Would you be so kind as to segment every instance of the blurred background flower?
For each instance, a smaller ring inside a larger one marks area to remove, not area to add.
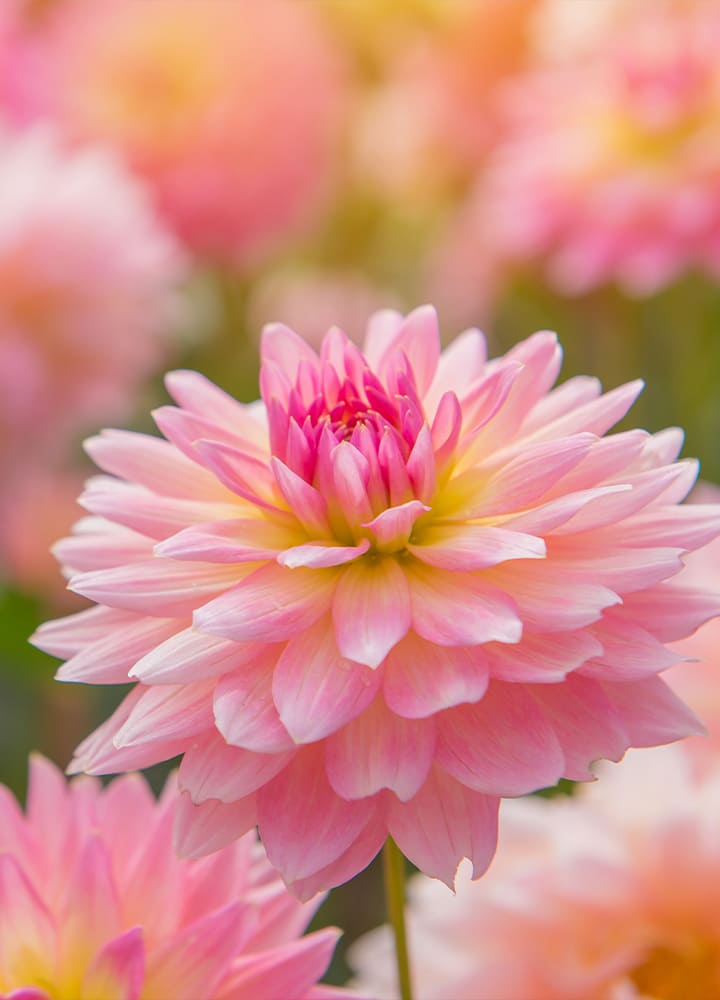
[[[720,16],[708,0],[452,0],[276,0],[261,4],[220,0],[5,0],[0,7],[0,438],[4,482],[0,491],[0,778],[21,793],[28,749],[39,748],[64,765],[77,741],[116,706],[122,693],[49,684],[55,666],[25,643],[38,622],[71,606],[64,581],[44,552],[78,514],[71,497],[87,472],[79,440],[110,422],[148,431],[147,410],[165,400],[158,373],[167,367],[196,367],[242,400],[256,397],[259,327],[265,320],[283,320],[315,342],[333,322],[358,339],[365,317],[380,304],[405,310],[429,299],[438,305],[444,330],[483,323],[495,356],[537,328],[557,328],[566,351],[564,376],[596,372],[608,388],[642,375],[649,383],[633,415],[652,432],[674,423],[687,429],[687,451],[702,458],[704,478],[720,482],[720,243],[720,79],[717,56]],[[346,939],[380,920],[374,869],[350,892],[334,892],[328,919],[347,927]],[[679,686],[697,675],[704,709],[714,698],[713,667],[682,663],[677,669]],[[714,641],[708,624],[684,655],[713,658]],[[703,559],[711,573],[718,557],[711,551]],[[342,960],[330,975],[342,981]]]
[[[473,884],[464,865],[454,898],[441,883],[417,875],[411,887],[409,930],[418,1000],[553,1000],[684,1000],[688,997],[716,997],[720,990],[720,853],[720,760],[700,777],[692,771],[690,755],[680,746],[631,752],[622,764],[602,767],[600,780],[571,798],[520,800],[503,804],[498,854],[485,878]],[[389,929],[381,927],[352,948],[358,988],[384,1000],[396,997]]]

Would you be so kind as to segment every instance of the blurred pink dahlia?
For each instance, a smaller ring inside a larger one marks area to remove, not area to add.
[[[477,226],[488,234],[488,242],[505,258],[546,263],[551,281],[563,292],[578,294],[608,281],[616,281],[633,294],[648,294],[660,289],[690,267],[720,276],[720,62],[720,7],[704,0],[681,2],[641,2],[609,6],[613,14],[576,57],[536,67],[512,83],[507,134],[499,144],[486,178],[480,184]]]
[[[504,803],[500,843],[492,868],[481,882],[471,883],[469,870],[462,866],[453,898],[441,884],[418,876],[410,885],[409,932],[418,1000],[654,1000],[709,1000],[720,996],[720,762],[702,776],[696,775],[684,745],[631,753],[621,767],[602,769],[599,783],[584,788],[572,799],[532,799]],[[352,947],[351,960],[358,974],[356,986],[379,1000],[394,1000],[398,995],[393,974],[393,954],[389,927],[370,932]]]
[[[271,861],[301,897],[348,879],[368,863],[389,833],[417,867],[450,883],[463,855],[480,876],[494,852],[498,801],[570,778],[588,780],[590,760],[621,757],[628,746],[664,743],[697,730],[697,721],[656,675],[676,660],[663,643],[688,634],[719,609],[716,598],[675,584],[682,556],[720,531],[719,507],[677,507],[696,477],[695,462],[677,462],[681,432],[603,434],[625,414],[641,387],[635,382],[603,395],[596,379],[577,377],[552,390],[562,359],[554,334],[539,332],[497,360],[486,361],[483,335],[469,330],[441,355],[436,313],[425,306],[405,317],[387,310],[369,321],[363,352],[335,327],[317,353],[286,326],[269,325],[262,339],[261,402],[243,406],[194,372],[175,372],[166,382],[178,407],[162,407],[154,416],[167,440],[112,430],[88,442],[88,451],[108,475],[91,479],[80,503],[92,514],[56,549],[75,590],[100,606],[41,627],[34,640],[44,650],[67,659],[58,678],[95,683],[137,682],[113,716],[79,747],[72,767],[97,773],[134,768],[183,753],[179,784],[196,808],[182,811],[176,841],[184,854],[198,855],[258,825]]]
[[[325,1000],[350,996],[346,991],[315,985],[328,966],[339,931],[329,928],[300,937],[321,900],[300,904],[284,887],[252,834],[206,859],[185,862],[176,858],[171,848],[173,816],[185,808],[171,779],[158,803],[139,775],[124,776],[103,790],[97,780],[82,778],[67,785],[61,773],[43,757],[31,760],[27,812],[25,816],[8,790],[0,785],[0,996],[5,1000],[246,1000],[250,997]]]
[[[150,185],[164,217],[195,251],[243,260],[271,240],[314,218],[329,184],[340,123],[338,111],[343,82],[339,56],[311,4],[269,0],[259,3],[234,3],[221,0],[165,0],[151,2],[66,0],[51,7],[44,19],[25,39],[25,57],[38,67],[37,79],[17,81],[9,103],[16,116],[54,116],[68,135],[83,140],[99,140],[113,146]],[[18,76],[29,76],[18,58]]]
[[[40,127],[18,134],[0,132],[0,460],[9,475],[22,476],[22,467],[57,458],[69,436],[101,420],[125,418],[130,412],[138,388],[166,353],[177,288],[185,267],[178,247],[157,220],[144,190],[110,153],[95,149],[67,151],[52,131]]]

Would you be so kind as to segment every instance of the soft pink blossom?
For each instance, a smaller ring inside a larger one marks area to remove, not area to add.
[[[462,866],[453,898],[444,886],[419,876],[410,884],[409,941],[418,1000],[668,1000],[710,999],[720,994],[720,760],[702,777],[694,772],[684,746],[632,752],[621,766],[602,769],[599,783],[581,789],[574,798],[531,799],[503,803],[500,843],[494,864],[483,880],[472,884],[469,869]],[[358,974],[356,986],[383,1000],[397,997],[390,932],[382,927],[354,944],[350,958]]]
[[[225,0],[165,0],[150,2],[64,0],[49,11],[41,26],[26,39],[27,56],[36,62],[45,87],[31,83],[34,93],[14,99],[15,114],[53,114],[71,136],[102,140],[116,147],[151,185],[164,216],[197,252],[244,260],[272,239],[314,218],[328,186],[338,135],[342,76],[340,60],[312,4],[270,0],[236,3]]]
[[[262,336],[261,402],[241,405],[195,372],[175,372],[166,382],[178,406],[158,409],[154,416],[166,440],[112,430],[88,442],[90,455],[107,474],[91,480],[80,502],[91,514],[55,551],[71,575],[70,588],[99,603],[97,608],[41,627],[34,641],[67,661],[57,675],[64,681],[136,684],[113,716],[80,746],[72,768],[98,773],[139,767],[183,753],[179,783],[196,808],[183,811],[177,834],[180,850],[195,856],[258,825],[272,862],[301,897],[354,876],[374,856],[389,833],[418,868],[451,884],[460,858],[468,856],[480,876],[495,850],[498,797],[520,795],[565,778],[588,779],[590,760],[621,757],[628,747],[665,743],[698,730],[695,718],[656,675],[677,660],[663,645],[690,633],[718,610],[718,599],[675,583],[683,555],[720,531],[720,507],[678,507],[697,476],[694,461],[677,461],[681,432],[603,434],[625,415],[642,386],[633,382],[603,395],[596,379],[578,376],[553,389],[562,355],[553,333],[537,333],[497,360],[487,361],[483,335],[469,330],[441,354],[437,317],[430,306],[404,317],[387,310],[369,321],[363,354],[337,327],[326,334],[319,355],[286,326],[270,325]]]
[[[252,997],[324,1000],[349,996],[345,991],[315,985],[330,961],[339,932],[331,927],[301,938],[321,899],[302,905],[286,891],[253,833],[206,859],[182,862],[172,853],[172,818],[186,807],[171,778],[157,803],[140,775],[123,776],[104,789],[96,779],[80,778],[68,786],[59,771],[42,757],[31,760],[27,811],[24,815],[7,789],[0,785],[0,996],[5,1000],[235,1000]]]
[[[49,130],[37,128],[21,134],[0,133],[0,456],[5,472],[4,491],[11,492],[10,478],[28,461],[34,466],[66,447],[68,436],[96,425],[99,420],[126,418],[135,400],[138,387],[166,354],[177,285],[183,267],[178,248],[157,220],[142,188],[109,153],[94,149],[68,152]]]
[[[648,295],[669,283],[687,269],[697,268],[720,276],[720,62],[720,7],[702,0],[680,3],[639,1],[614,8],[603,30],[595,31],[594,44],[581,45],[575,59],[552,59],[515,80],[508,98],[508,128],[479,187],[476,221],[503,260],[541,265],[556,288],[566,293],[579,293],[613,280],[633,294]]]

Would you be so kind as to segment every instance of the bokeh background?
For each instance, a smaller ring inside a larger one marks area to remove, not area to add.
[[[630,420],[653,431],[677,423],[687,430],[686,454],[700,457],[705,480],[720,481],[720,6],[711,0],[237,0],[3,0],[0,9],[0,458],[0,781],[23,794],[28,751],[36,748],[64,766],[74,746],[104,717],[121,692],[52,683],[55,663],[26,644],[38,622],[80,608],[47,550],[83,512],[74,502],[92,468],[82,453],[82,438],[106,425],[151,430],[150,409],[166,402],[161,373],[176,367],[195,367],[245,401],[257,397],[257,341],[263,322],[281,319],[316,343],[332,323],[359,339],[373,309],[435,303],[447,340],[468,325],[484,328],[495,354],[540,328],[557,329],[567,354],[563,375],[594,374],[609,388],[640,376],[648,385]],[[347,942],[382,918],[378,871],[373,869],[332,895],[318,919],[345,927]],[[341,953],[330,974],[334,982],[346,975]]]

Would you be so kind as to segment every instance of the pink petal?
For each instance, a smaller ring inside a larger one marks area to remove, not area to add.
[[[51,546],[51,552],[62,566],[64,571],[81,572],[110,568],[123,564],[147,559],[152,554],[152,543],[148,538],[132,530],[111,523],[102,518],[88,517],[76,522],[73,528],[73,535],[60,540]]]
[[[164,495],[180,498],[206,500],[210,496],[224,496],[224,491],[218,490],[215,477],[190,460],[169,442],[160,438],[134,432],[118,430],[104,430],[101,434],[84,441],[84,448],[96,464],[106,472]]]
[[[77,502],[86,510],[153,539],[164,539],[190,524],[236,517],[238,512],[236,503],[219,500],[186,499],[163,496],[133,484],[98,476],[89,480]]]
[[[327,503],[321,493],[294,472],[278,459],[274,457],[271,464],[279,489],[293,514],[311,538],[333,538],[328,519]]]
[[[82,987],[83,997],[101,997],[105,1000],[139,1000],[145,976],[145,953],[142,928],[136,927],[115,938],[106,944],[93,959],[84,978]]]
[[[100,571],[78,574],[71,579],[69,589],[90,599],[110,606],[161,617],[184,617],[221,590],[225,590],[237,582],[239,572],[237,567],[167,560],[156,558],[147,561]]]
[[[488,475],[480,468],[467,473],[453,484],[452,488],[461,491],[469,488],[463,483],[474,484],[477,478],[477,486],[461,509],[468,518],[498,514],[505,514],[525,508],[538,501],[584,458],[596,440],[591,434],[579,434],[571,437],[557,439],[525,448],[520,453],[482,483],[481,477]]]
[[[537,685],[532,690],[533,695],[554,729],[562,747],[565,759],[564,777],[573,780],[590,780],[595,777],[589,768],[590,762],[600,759],[620,761],[631,742],[621,715],[598,682],[575,674],[568,676],[562,683]]]
[[[240,448],[226,443],[204,439],[200,439],[194,443],[195,450],[203,464],[212,471],[223,484],[232,492],[265,509],[272,511],[285,509],[270,466],[266,460],[257,458]]]
[[[112,861],[108,847],[97,833],[91,833],[82,846],[73,870],[69,872],[65,899],[59,909],[58,916],[62,930],[62,962],[66,969],[87,967],[105,943],[120,934],[123,928],[123,921],[120,898],[113,874]]]
[[[603,689],[620,715],[628,732],[631,746],[644,747],[662,745],[688,736],[705,734],[705,728],[688,706],[681,701],[660,678],[654,676],[638,680],[619,683],[602,683]]]
[[[294,751],[279,753],[258,753],[229,745],[215,732],[203,739],[194,742],[184,754],[178,774],[178,784],[181,790],[188,791],[194,804],[200,804],[208,799],[217,799],[228,804],[251,794],[281,771],[292,758]]]
[[[328,783],[320,747],[305,747],[284,771],[258,791],[258,824],[261,837],[270,861],[280,872],[287,884],[309,876],[337,860],[363,831],[373,811],[373,803],[370,799],[349,802],[337,796]]]
[[[720,594],[709,594],[705,590],[686,587],[673,581],[658,584],[645,590],[627,595],[621,607],[615,609],[614,614],[623,617],[648,630],[662,642],[671,642],[691,635],[699,626],[720,613]]]
[[[545,558],[546,548],[543,538],[489,525],[465,524],[461,525],[440,525],[426,528],[419,534],[418,543],[407,545],[408,550],[425,563],[442,569],[459,570],[482,569],[511,559]]]
[[[436,492],[436,470],[432,439],[429,427],[425,424],[419,432],[407,461],[407,470],[416,496],[425,504],[430,504]]]
[[[326,739],[326,767],[329,780],[334,790],[345,799],[359,799],[374,795],[386,788],[394,792],[401,800],[406,801],[416,794],[427,777],[435,751],[435,724],[433,719],[422,720],[401,718],[388,709],[381,698],[377,698],[366,711]]]
[[[233,842],[253,828],[256,824],[256,805],[255,796],[251,795],[227,804],[214,799],[209,799],[198,805],[194,805],[188,793],[184,792],[178,799],[174,823],[173,849],[180,858],[187,859],[196,858],[211,854]]]
[[[271,563],[255,571],[233,588],[197,610],[193,618],[194,625],[201,631],[239,641],[258,640],[276,642],[288,639],[311,625],[328,610],[337,581],[337,571],[332,569],[290,569]]]
[[[587,402],[544,424],[526,440],[550,440],[559,436],[584,432],[589,432],[599,436],[604,434],[620,420],[624,417],[644,387],[643,380],[635,380]]]
[[[165,641],[159,643],[133,665],[131,677],[152,685],[189,684],[235,670],[258,654],[263,647],[258,643],[241,643],[206,635],[193,628],[182,629]]]
[[[330,455],[334,492],[334,499],[338,504],[343,515],[351,526],[372,518],[372,509],[367,490],[370,472],[369,463],[362,453],[348,441],[343,441],[333,449]]]
[[[205,680],[190,684],[170,685],[145,688],[122,726],[115,735],[114,742],[118,749],[161,740],[186,740],[207,730],[212,723],[212,704],[214,681]]]
[[[499,800],[470,790],[434,766],[420,792],[408,802],[391,799],[388,814],[390,833],[405,856],[426,874],[440,879],[453,889],[457,866],[464,856],[473,862],[473,878],[481,877],[491,860],[497,844],[497,815]]]
[[[256,659],[246,664],[240,669],[221,678],[215,689],[214,700],[214,715],[217,728],[227,742],[235,746],[260,753],[277,753],[293,749],[294,743],[281,721],[272,696],[272,677],[280,650],[277,646],[268,646]]]
[[[92,642],[61,665],[56,674],[56,679],[61,681],[108,684],[127,683],[131,669],[139,659],[177,632],[180,623],[175,619],[135,618],[128,625],[107,631],[104,637]]]
[[[410,589],[412,606],[412,626],[416,633],[430,642],[451,646],[469,646],[492,641],[516,643],[520,640],[523,626],[513,598],[490,584],[486,584],[474,574],[431,569],[418,562],[405,568]]]
[[[368,551],[370,543],[367,539],[363,539],[357,546],[344,546],[319,543],[309,543],[289,548],[277,556],[277,562],[282,566],[293,569],[298,567],[323,568],[338,566],[350,561],[362,555]]]
[[[319,358],[313,349],[296,333],[290,327],[278,322],[268,324],[263,328],[261,336],[261,356],[264,362],[270,361],[277,365],[285,374],[292,384],[296,380],[300,363],[304,361],[315,368],[319,367]]]
[[[240,436],[248,438],[260,444],[266,439],[263,428],[251,415],[248,408],[200,373],[189,370],[176,370],[165,375],[165,385],[172,398],[187,411],[210,419],[230,428],[234,428]]]
[[[338,648],[344,657],[373,668],[378,667],[392,647],[406,635],[410,625],[410,599],[405,574],[394,558],[367,558],[351,564],[345,568],[337,585],[333,601],[332,611]]]
[[[554,684],[565,679],[568,674],[603,652],[599,640],[584,631],[572,632],[525,634],[521,643],[514,645],[489,643],[483,650],[490,673],[495,679],[509,682]]]
[[[475,329],[469,329],[460,334],[441,352],[433,381],[424,398],[426,413],[434,415],[444,393],[450,390],[459,395],[475,380],[481,376],[487,357],[485,339],[482,333]]]
[[[437,314],[432,306],[425,305],[413,310],[402,322],[399,328],[381,356],[375,367],[380,377],[386,380],[389,373],[396,371],[403,354],[408,358],[418,392],[421,396],[427,391],[434,377],[440,354],[440,340]]]
[[[363,523],[362,527],[366,528],[372,532],[377,546],[380,551],[396,551],[405,547],[415,524],[419,517],[431,509],[416,499],[397,506],[385,509],[381,513],[371,520]]]
[[[602,652],[585,663],[580,669],[581,674],[603,681],[628,681],[642,679],[666,669],[679,661],[680,655],[671,651],[647,631],[633,624],[614,617],[612,610],[598,623],[588,630],[602,644]]]
[[[57,958],[56,929],[51,916],[36,890],[14,857],[8,854],[0,854],[0,968],[5,979],[16,980],[27,975],[28,959],[32,956],[36,976],[49,982],[54,980],[56,973],[55,965]]]
[[[277,1000],[281,998],[305,998],[309,989],[324,975],[330,963],[334,949],[341,932],[333,928],[324,928],[300,939],[254,955],[248,954],[240,956],[236,961],[229,981],[221,983],[216,1000]]]
[[[260,429],[254,420],[241,412],[241,420],[231,423],[220,423],[200,414],[170,406],[163,406],[152,411],[152,416],[157,426],[165,437],[183,454],[200,468],[204,477],[210,475],[214,482],[213,494],[224,495],[229,499],[232,495],[214,474],[201,464],[195,445],[198,440],[209,440],[226,443],[232,447],[241,449],[247,454],[262,462],[268,462],[268,435],[266,430]],[[246,432],[241,434],[241,428]]]
[[[443,713],[438,720],[438,746],[436,756],[438,764],[464,785],[486,794],[508,796],[525,794],[543,787],[555,785],[564,772],[564,755],[552,726],[535,700],[519,685],[491,682],[485,697],[477,704],[460,706]]]
[[[169,558],[221,562],[260,561],[275,559],[280,551],[296,544],[303,534],[283,524],[277,524],[263,518],[234,519],[208,522],[179,531],[154,547],[155,553]]]
[[[378,853],[387,837],[387,826],[382,814],[382,810],[378,808],[365,827],[346,851],[330,864],[311,875],[294,881],[287,885],[290,890],[299,900],[310,900],[319,892],[339,885],[349,880],[366,868]]]
[[[204,916],[185,927],[171,939],[157,946],[148,957],[143,993],[149,997],[163,998],[190,997],[204,1000],[213,996],[229,965],[241,949],[251,915],[241,902],[233,902],[221,909]]]
[[[474,647],[444,647],[428,642],[411,632],[388,654],[385,666],[384,697],[390,709],[398,715],[411,719],[427,717],[454,705],[478,701],[485,693],[488,682],[488,670],[484,651]]]
[[[296,743],[311,742],[322,739],[357,716],[370,704],[379,688],[382,679],[379,672],[343,658],[337,648],[331,622],[326,617],[288,643],[278,661],[274,672],[272,686],[274,702],[284,725]]]
[[[521,619],[527,630],[540,632],[572,630],[584,627],[599,619],[606,608],[621,603],[621,598],[609,588],[589,583],[573,580],[570,598],[567,579],[559,566],[548,561],[523,562],[522,567],[518,568],[511,563],[498,566],[488,570],[485,577],[515,600]]]
[[[101,774],[117,771],[141,769],[176,756],[186,748],[187,741],[184,737],[168,740],[159,740],[135,746],[116,749],[113,739],[125,723],[133,710],[149,689],[138,684],[123,700],[111,716],[78,746],[68,770],[70,774],[81,772]]]
[[[34,646],[54,656],[65,658],[70,657],[82,651],[86,645],[103,639],[108,633],[144,620],[136,614],[126,611],[102,607],[92,607],[63,618],[46,622],[39,626],[30,639]]]
[[[371,315],[367,323],[366,335],[363,347],[365,355],[373,370],[377,370],[381,359],[400,330],[404,317],[399,311],[389,309],[377,310]]]

